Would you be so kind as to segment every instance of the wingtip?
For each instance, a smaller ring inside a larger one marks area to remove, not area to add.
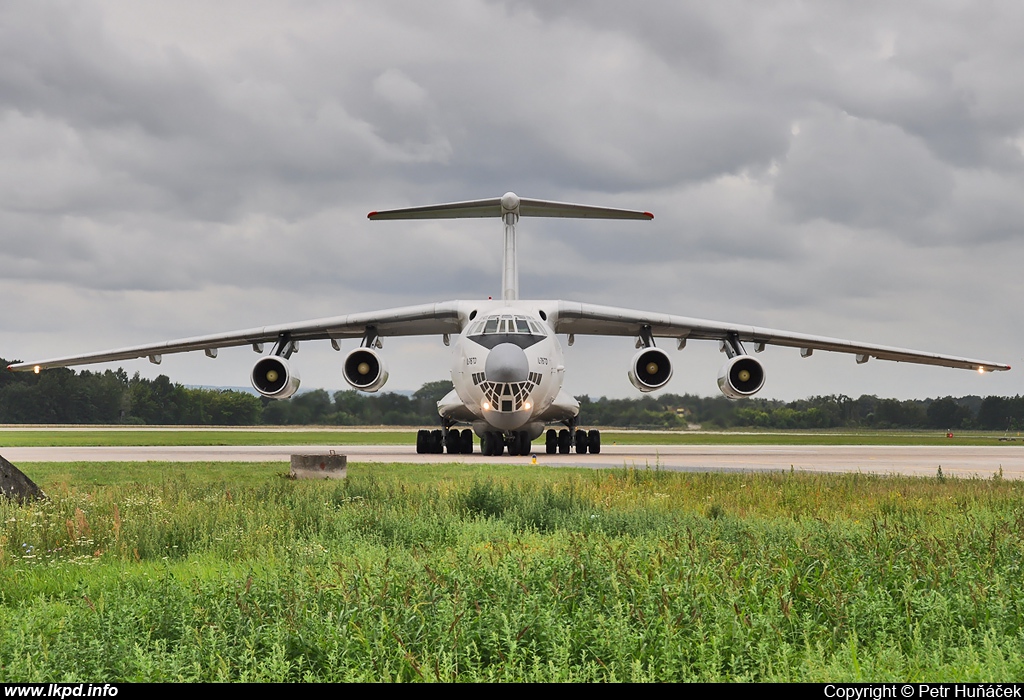
[[[654,217],[653,213],[645,211],[643,213],[648,220],[652,220],[655,218]]]
[[[377,211],[370,211],[372,212],[368,213],[367,218],[372,220],[378,213]]]

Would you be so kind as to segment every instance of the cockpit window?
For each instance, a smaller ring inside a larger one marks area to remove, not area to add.
[[[475,336],[495,334],[511,334],[537,336],[542,336],[546,335],[540,324],[533,320],[523,316],[496,316],[478,321],[471,326],[468,332],[468,336]]]

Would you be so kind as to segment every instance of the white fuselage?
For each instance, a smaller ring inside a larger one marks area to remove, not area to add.
[[[440,415],[462,422],[472,423],[475,432],[527,430],[533,439],[540,434],[545,423],[572,419],[578,414],[579,402],[563,393],[564,359],[562,348],[542,311],[529,302],[500,302],[480,311],[468,321],[454,344],[451,376],[455,391],[439,403]]]

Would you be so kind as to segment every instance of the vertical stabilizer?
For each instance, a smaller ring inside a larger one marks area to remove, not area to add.
[[[518,299],[518,279],[516,232],[516,224],[519,218],[519,210],[520,200],[514,193],[508,192],[501,198],[502,214],[504,222],[504,240],[502,290],[502,297],[505,301]]]
[[[499,198],[474,200],[383,211],[374,211],[367,215],[370,220],[385,220],[500,217],[504,220],[504,242],[502,288],[502,299],[507,300],[518,300],[518,278],[516,232],[516,224],[521,216],[541,217],[649,220],[654,218],[649,212],[601,207],[518,197],[515,193],[509,192]]]

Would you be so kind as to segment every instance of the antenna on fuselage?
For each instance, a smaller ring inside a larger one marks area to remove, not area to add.
[[[592,206],[544,200],[521,198],[511,191],[499,198],[466,201],[374,212],[367,215],[370,220],[430,219],[502,217],[504,224],[504,243],[502,289],[503,300],[518,300],[518,278],[516,236],[516,225],[520,216],[568,218],[623,219],[652,220],[654,215],[649,212]]]

